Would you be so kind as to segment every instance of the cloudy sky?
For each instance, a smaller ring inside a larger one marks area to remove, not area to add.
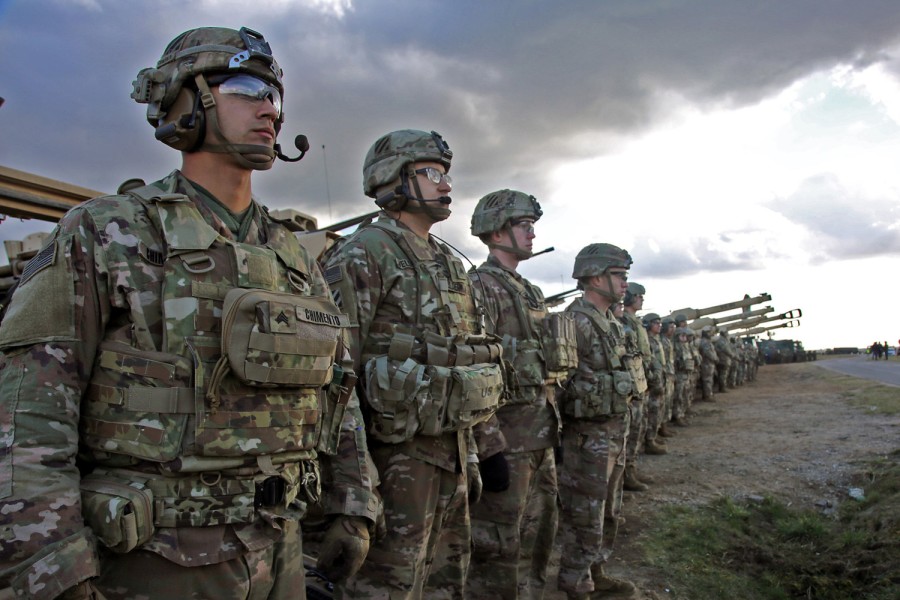
[[[142,106],[130,100],[131,82],[140,68],[154,65],[166,43],[185,29],[204,25],[247,26],[264,33],[286,75],[284,146],[299,132],[308,135],[313,149],[300,164],[281,163],[256,177],[253,190],[271,208],[296,207],[328,224],[375,208],[361,193],[361,163],[366,150],[379,135],[401,127],[440,131],[454,151],[454,216],[434,231],[480,263],[485,249],[467,232],[472,209],[479,196],[506,186],[536,195],[544,209],[536,244],[557,249],[522,265],[522,271],[550,294],[571,288],[574,255],[587,243],[605,241],[627,248],[635,259],[631,278],[647,286],[646,309],[665,314],[681,307],[702,307],[768,291],[776,314],[802,308],[801,328],[776,330],[776,338],[802,340],[808,348],[868,345],[877,339],[898,342],[900,323],[900,9],[896,1],[795,0],[788,2],[741,0],[459,0],[439,2],[416,0],[0,0],[0,164],[106,192],[132,176],[155,180],[180,164],[176,153],[154,140]],[[0,225],[0,239],[15,239],[44,225],[8,219]]]

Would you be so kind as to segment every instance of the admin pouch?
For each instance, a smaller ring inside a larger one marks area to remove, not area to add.
[[[339,312],[329,298],[300,296],[295,294],[263,290],[238,288],[228,292],[224,299],[222,343],[223,361],[227,356],[227,364],[238,379],[247,384],[266,387],[285,386],[308,387],[322,387],[332,380],[334,359],[343,328],[350,327],[347,316]],[[225,366],[221,361],[215,371]]]
[[[104,546],[116,553],[127,553],[151,539],[155,531],[153,519],[153,494],[145,483],[118,479],[108,474],[91,473],[81,479],[82,512],[85,522],[93,531]]]
[[[579,419],[593,419],[622,414],[628,412],[628,402],[632,395],[634,387],[631,375],[625,371],[614,371],[610,373],[596,373],[593,380],[587,380],[579,378],[573,378],[569,384],[564,395],[563,412],[566,416]]]
[[[368,360],[365,368],[366,386],[368,403],[372,410],[371,434],[377,440],[389,443],[399,443],[411,439],[416,435],[435,436],[468,428],[489,418],[499,405],[504,390],[503,373],[499,364],[486,363],[463,366],[451,366],[423,365],[410,358],[399,360],[383,355]]]

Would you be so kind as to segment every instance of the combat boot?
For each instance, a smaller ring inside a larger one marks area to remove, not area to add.
[[[658,435],[666,438],[670,438],[675,437],[676,433],[667,427],[667,424],[664,424],[659,427],[658,431]]]
[[[650,440],[645,443],[644,448],[645,453],[649,455],[663,455],[667,454],[667,447],[660,443],[655,440]]]
[[[686,418],[684,417],[676,417],[672,422],[675,426],[682,427],[686,427],[688,426],[688,422]]]
[[[637,591],[635,586],[629,581],[613,577],[605,573],[602,564],[597,568],[592,569],[591,575],[594,583],[594,591],[590,596],[591,599],[615,598],[634,598]]]
[[[650,487],[636,477],[636,470],[633,464],[625,467],[623,486],[623,489],[627,491],[640,492],[647,491]]]

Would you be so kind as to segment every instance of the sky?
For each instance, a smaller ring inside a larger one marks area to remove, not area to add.
[[[387,131],[409,128],[440,131],[453,151],[453,216],[432,230],[478,264],[487,250],[468,230],[476,200],[492,191],[510,187],[536,196],[544,210],[534,247],[556,249],[522,264],[519,269],[548,295],[574,288],[571,271],[576,253],[589,243],[606,242],[628,249],[634,260],[630,277],[647,288],[645,310],[665,314],[683,307],[702,308],[768,292],[774,315],[801,308],[800,327],[774,330],[775,339],[800,339],[808,350],[869,344],[900,339],[900,168],[900,7],[895,0],[759,0],[453,0],[253,0],[0,0],[0,165],[110,193],[126,178],[158,179],[180,165],[178,154],[155,140],[142,106],[130,99],[131,83],[140,68],[155,65],[165,45],[181,31],[200,26],[250,27],[264,34],[284,71],[286,120],[279,138],[286,149],[296,134],[307,134],[312,148],[301,163],[282,163],[254,177],[254,192],[269,208],[295,208],[315,216],[323,226],[376,208],[362,193],[361,163],[370,144]],[[10,219],[0,223],[0,239],[16,239],[53,225]]]

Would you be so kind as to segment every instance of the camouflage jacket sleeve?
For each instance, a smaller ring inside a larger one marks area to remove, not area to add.
[[[490,276],[483,276],[476,272],[470,272],[470,278],[473,283],[473,291],[479,305],[484,307],[487,333],[498,334],[497,327],[499,315],[499,306],[495,284]],[[505,438],[501,430],[499,419],[495,413],[487,420],[473,427],[474,440],[479,460],[483,460],[504,450],[507,446]]]
[[[114,310],[108,294],[116,282],[109,282],[99,240],[109,232],[98,232],[86,209],[74,209],[64,218],[43,250],[26,268],[0,331],[0,451],[0,523],[3,533],[0,549],[0,596],[4,587],[25,598],[53,598],[80,581],[99,574],[95,539],[81,517],[80,475],[75,463],[81,398],[88,381],[100,335]],[[120,289],[113,295],[128,293]]]
[[[324,486],[323,509],[326,514],[341,514],[364,517],[375,523],[380,507],[380,500],[374,490],[377,486],[377,473],[367,448],[364,422],[357,393],[354,389],[347,405],[342,421],[337,450],[334,455],[320,455],[323,472]],[[314,295],[330,295],[329,288],[317,265],[309,264],[309,270],[313,277],[312,290]],[[344,355],[335,358],[349,368],[353,362],[348,349],[349,335],[340,351]],[[354,372],[360,377],[358,367],[354,367]]]

